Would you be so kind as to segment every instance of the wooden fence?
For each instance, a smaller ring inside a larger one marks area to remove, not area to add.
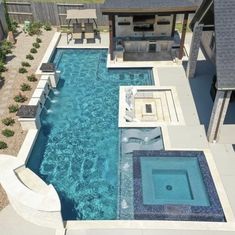
[[[74,4],[64,3],[42,2],[26,2],[8,1],[7,3],[9,15],[10,15],[11,19],[19,23],[23,23],[27,20],[32,21],[49,22],[53,25],[57,26],[62,25],[67,25],[66,18],[66,13],[67,9],[96,9],[97,15],[97,25],[102,26],[108,25],[108,21],[107,17],[102,15],[100,8],[101,8],[102,4]]]
[[[80,8],[89,9],[96,9],[97,15],[97,24],[100,26],[108,26],[108,20],[107,16],[102,16],[101,10],[102,4],[72,4],[68,3],[42,2],[36,2],[32,1],[25,2],[14,0],[8,0],[7,4],[8,6],[8,11],[11,18],[15,21],[19,23],[24,23],[25,20],[45,22],[49,22],[53,25],[57,26],[62,25],[67,25],[66,18],[66,13],[67,9],[82,9]],[[182,15],[177,15],[177,22],[182,22]],[[190,15],[190,19],[194,16]]]

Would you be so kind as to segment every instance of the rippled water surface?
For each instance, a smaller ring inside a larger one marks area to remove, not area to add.
[[[92,219],[117,219],[118,171],[119,138],[118,123],[118,107],[119,85],[147,85],[152,84],[151,70],[143,69],[108,70],[106,67],[107,50],[80,50],[58,49],[53,60],[57,65],[57,70],[61,70],[61,75],[57,90],[51,93],[47,101],[46,106],[41,115],[42,127],[28,163],[29,167],[48,183],[53,184],[59,194],[62,204],[62,210],[63,218],[67,220],[72,219],[81,219],[85,220]]]

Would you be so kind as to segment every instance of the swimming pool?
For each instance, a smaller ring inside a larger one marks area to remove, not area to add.
[[[119,144],[118,111],[119,85],[152,85],[152,73],[150,69],[115,69],[110,70],[106,69],[107,50],[99,50],[85,49],[87,50],[58,49],[53,59],[53,61],[61,72],[60,80],[57,90],[50,93],[44,109],[41,114],[41,118],[42,126],[28,162],[27,166],[41,177],[45,182],[50,183],[55,187],[61,200],[62,208],[62,215],[64,220],[73,220],[77,219],[88,220],[117,219],[117,201]]]

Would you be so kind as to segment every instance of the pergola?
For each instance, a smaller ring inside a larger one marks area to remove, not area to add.
[[[158,15],[156,14],[166,15],[173,14],[174,17],[172,31],[176,30],[175,29],[176,19],[177,14],[184,14],[182,32],[181,36],[179,54],[179,58],[182,59],[183,55],[184,46],[186,33],[189,14],[194,13],[198,9],[198,5],[189,0],[129,0],[106,0],[101,10],[103,15],[108,15],[109,19],[110,44],[109,48],[112,61],[114,58],[113,53],[114,49],[115,27],[115,16],[123,16],[146,15]]]
[[[78,20],[88,20],[88,23],[91,18],[93,20],[97,29],[97,25],[96,21],[97,17],[96,13],[96,9],[69,9],[68,11],[67,9],[67,14],[66,19],[68,22],[68,27],[69,27],[72,20],[76,20],[74,21],[78,22]]]

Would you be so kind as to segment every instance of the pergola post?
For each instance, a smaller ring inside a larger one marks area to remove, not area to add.
[[[176,20],[176,14],[174,14],[173,17],[172,28],[171,37],[174,37],[175,32]]]
[[[185,13],[184,16],[182,28],[182,32],[181,36],[180,45],[179,55],[179,59],[182,59],[184,50],[184,46],[186,33],[187,29],[188,18],[189,14],[187,13]]]
[[[109,15],[109,35],[110,41],[109,48],[110,56],[110,60],[114,60],[114,36],[115,24],[115,20],[114,15]]]
[[[189,56],[187,67],[186,74],[189,79],[194,77],[196,69],[198,55],[200,46],[201,38],[203,30],[203,26],[201,23],[199,26],[198,22],[197,22],[194,27],[192,40],[191,43],[190,51]]]
[[[211,116],[209,125],[207,133],[208,140],[209,142],[213,142],[218,140],[219,136],[220,129],[224,122],[230,99],[230,97],[232,92],[230,91],[224,91],[218,90],[216,94]]]

